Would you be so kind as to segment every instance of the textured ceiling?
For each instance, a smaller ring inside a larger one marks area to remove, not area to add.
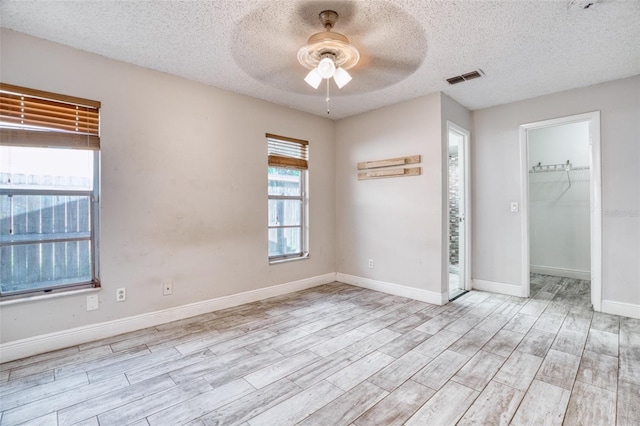
[[[306,70],[297,63],[296,53],[311,34],[323,30],[316,14],[325,9],[335,9],[341,15],[334,31],[345,34],[362,53],[361,63],[350,71],[354,80],[339,92],[333,85],[331,118],[341,118],[435,92],[442,91],[472,110],[638,74],[640,70],[640,0],[599,0],[586,10],[569,6],[569,1],[514,0],[504,1],[439,1],[411,0],[368,1],[250,0],[177,1],[24,1],[0,0],[0,26],[115,59],[180,76],[221,88],[320,115],[325,115],[324,90],[313,90],[303,82]],[[478,69],[484,70],[485,77],[453,86],[447,85],[445,78]]]

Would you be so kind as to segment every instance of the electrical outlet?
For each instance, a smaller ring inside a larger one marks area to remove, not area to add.
[[[126,289],[124,288],[118,288],[116,291],[116,300],[117,302],[121,302],[126,300]]]
[[[97,310],[99,307],[98,295],[96,294],[94,295],[90,295],[86,297],[86,303],[87,311]]]
[[[173,291],[173,284],[171,281],[167,281],[163,283],[163,295],[171,295]]]
[[[373,269],[374,267],[374,261],[373,259],[369,259],[368,262],[368,268],[369,268]]]
[[[511,212],[518,212],[519,210],[519,203],[517,202],[511,202]]]

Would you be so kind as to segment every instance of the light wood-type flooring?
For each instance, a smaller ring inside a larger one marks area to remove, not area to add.
[[[526,299],[473,291],[442,307],[337,283],[207,314],[0,365],[0,425],[154,425],[325,425],[556,425],[640,425],[640,321],[592,312],[588,302],[589,282],[537,275],[532,277],[532,298]]]

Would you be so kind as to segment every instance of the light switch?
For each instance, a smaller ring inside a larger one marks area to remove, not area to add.
[[[511,212],[518,212],[519,210],[519,203],[517,202],[511,202]]]

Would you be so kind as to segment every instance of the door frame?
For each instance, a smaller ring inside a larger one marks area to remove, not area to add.
[[[530,256],[529,223],[529,177],[528,144],[527,134],[529,130],[585,121],[589,123],[590,153],[590,210],[591,298],[594,311],[601,311],[602,299],[602,214],[601,159],[600,110],[585,113],[525,124],[521,125],[519,129],[520,148],[521,200],[521,237],[522,245],[521,249],[522,257],[522,297],[530,297]]]
[[[470,150],[470,131],[447,119],[446,184],[446,227],[446,259],[447,269],[446,280],[447,295],[449,291],[449,224],[449,205],[448,201],[449,181],[448,163],[449,143],[449,134],[452,132],[459,134],[463,139],[461,150],[463,153],[462,158],[462,162],[464,173],[464,178],[460,180],[464,186],[464,218],[463,222],[464,242],[464,249],[461,258],[465,262],[460,262],[462,268],[463,278],[461,288],[466,291],[471,290],[471,195]]]

